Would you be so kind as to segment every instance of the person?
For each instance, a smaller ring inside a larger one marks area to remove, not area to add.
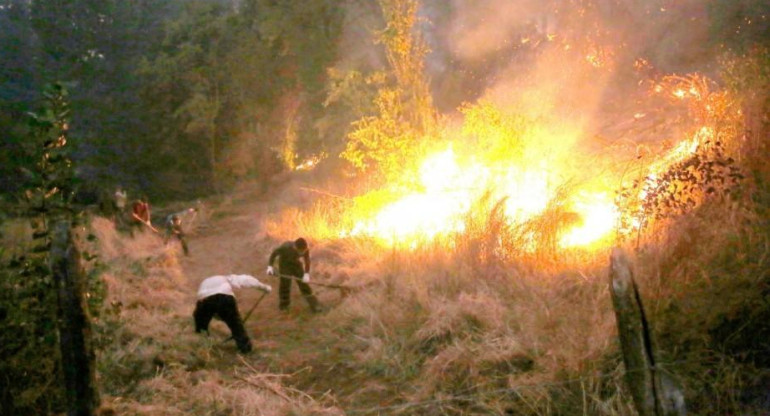
[[[244,327],[238,308],[233,289],[248,287],[255,287],[267,293],[272,291],[271,286],[262,283],[254,277],[249,275],[216,275],[204,279],[200,284],[197,294],[197,300],[193,315],[196,333],[208,332],[209,324],[214,317],[221,319],[229,328],[239,350],[244,354],[252,351],[251,341]]]
[[[114,219],[118,227],[122,227],[124,222],[125,209],[127,201],[127,195],[126,191],[121,188],[123,187],[119,185],[113,195],[113,199]]]
[[[183,216],[187,214],[196,212],[195,208],[188,208],[190,209],[171,214],[166,217],[165,224],[164,244],[168,244],[169,239],[173,236],[179,240],[182,246],[185,255],[189,257],[189,251],[184,232],[181,225]]]
[[[146,226],[157,232],[157,230],[151,225],[151,213],[147,195],[142,195],[139,199],[134,202],[132,208],[132,222],[131,220],[132,228],[131,233],[133,236],[133,228],[141,228],[142,226]]]
[[[283,311],[287,310],[290,304],[290,296],[292,280],[296,280],[300,291],[308,302],[312,311],[316,313],[321,312],[322,308],[309,285],[310,279],[310,260],[308,244],[304,238],[299,238],[294,241],[286,241],[278,247],[274,249],[269,258],[267,272],[268,275],[276,275],[273,265],[277,257],[278,260],[278,269],[280,278],[279,289],[279,309]]]
[[[122,186],[118,186],[113,196],[114,200],[114,206],[117,212],[122,212],[125,208],[127,200],[127,195],[126,191],[122,189]]]

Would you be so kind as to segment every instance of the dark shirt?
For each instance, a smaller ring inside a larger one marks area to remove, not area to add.
[[[178,222],[178,223],[174,221],[173,216],[168,216],[165,223],[167,236],[168,235],[176,234],[182,236],[183,235],[183,231],[181,226],[181,222]]]
[[[279,260],[279,269],[288,272],[291,270],[302,270],[302,264],[300,261],[301,258],[304,262],[304,273],[310,273],[310,261],[309,250],[302,255],[300,255],[294,245],[294,241],[287,241],[275,249],[270,256],[269,260],[269,264],[273,264],[277,256]]]

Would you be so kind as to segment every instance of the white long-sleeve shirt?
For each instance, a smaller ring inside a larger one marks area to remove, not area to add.
[[[237,289],[245,287],[256,287],[262,289],[269,289],[269,286],[262,283],[254,277],[249,275],[219,275],[209,277],[203,280],[200,285],[197,294],[197,299],[202,299],[217,294],[224,294],[234,296],[233,289]]]

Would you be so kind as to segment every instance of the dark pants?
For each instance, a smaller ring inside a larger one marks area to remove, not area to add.
[[[280,274],[292,276],[298,278],[294,279],[286,277],[280,277],[279,290],[279,310],[285,310],[289,307],[290,303],[291,288],[292,280],[295,280],[303,297],[307,300],[310,307],[314,312],[320,310],[317,298],[313,295],[311,287],[307,284],[298,279],[301,279],[303,275],[303,269],[299,268],[285,267],[280,268]]]
[[[186,256],[189,256],[189,249],[185,239],[184,233],[180,232],[171,232],[167,231],[164,238],[164,244],[168,244],[169,239],[173,237],[179,240],[181,244],[183,251]]]
[[[196,307],[193,314],[195,322],[195,329],[196,333],[207,332],[209,324],[213,317],[217,317],[224,321],[232,333],[232,336],[241,352],[250,352],[252,348],[250,340],[246,332],[236,304],[235,298],[230,295],[220,294],[216,294],[200,300],[196,303]]]

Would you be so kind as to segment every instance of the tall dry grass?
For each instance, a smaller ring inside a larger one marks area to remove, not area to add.
[[[226,414],[247,416],[266,415],[341,415],[340,411],[287,386],[282,375],[259,369],[246,357],[238,356],[234,345],[221,343],[229,332],[223,323],[215,320],[211,326],[211,336],[202,336],[193,332],[192,312],[195,302],[195,286],[182,272],[176,250],[166,247],[158,235],[149,232],[139,233],[133,238],[118,233],[111,221],[96,217],[90,225],[100,244],[100,256],[107,268],[101,277],[107,287],[107,298],[103,305],[102,320],[96,324],[96,341],[99,346],[98,363],[99,382],[103,396],[103,411],[124,415]]]
[[[551,414],[566,402],[570,402],[564,409],[585,408],[587,414],[631,414],[620,393],[604,394],[608,387],[621,382],[620,359],[614,351],[614,318],[609,300],[603,261],[583,263],[580,269],[566,270],[562,267],[538,267],[538,259],[549,258],[554,265],[560,254],[544,250],[552,245],[542,244],[540,253],[521,256],[518,248],[532,242],[531,231],[508,226],[501,214],[499,201],[481,201],[462,234],[406,247],[385,247],[367,238],[317,239],[312,250],[315,268],[327,269],[331,277],[344,268],[348,284],[366,287],[341,301],[324,319],[331,332],[355,344],[354,365],[373,378],[411,386],[395,398],[405,403],[436,401],[433,405],[404,409],[405,414]],[[291,215],[273,220],[277,230],[300,232],[296,227],[302,225]],[[325,219],[334,216],[331,208],[320,217]],[[587,379],[561,385],[563,379]],[[307,212],[305,221],[312,221],[313,212]],[[335,259],[326,265],[323,257]],[[324,209],[319,202],[314,209]],[[553,239],[547,231],[541,234]],[[322,260],[315,260],[320,251]]]
[[[321,231],[313,246],[328,253],[328,276],[343,268],[351,283],[361,279],[373,284],[347,298],[325,317],[329,332],[353,345],[353,366],[366,375],[401,387],[393,392],[399,405],[386,409],[401,414],[634,415],[623,382],[623,365],[616,338],[615,319],[608,293],[607,253],[558,249],[555,242],[561,229],[571,221],[567,212],[559,211],[558,195],[545,214],[520,227],[512,227],[500,216],[500,201],[479,199],[461,234],[402,247],[384,247],[367,238],[334,236],[335,219],[341,214],[340,206],[318,198],[313,209],[275,218],[271,226],[287,234]],[[725,146],[724,158],[731,157],[746,178],[729,189],[735,196],[695,187],[697,205],[685,211],[659,217],[626,242],[635,259],[635,272],[655,338],[658,365],[683,386],[692,415],[766,414],[770,364],[766,345],[760,338],[770,333],[768,261],[769,257],[770,170],[766,163],[767,135],[744,134],[737,99],[700,77],[680,77],[666,80],[673,89],[689,82],[691,125],[676,127],[687,138],[705,131]]]

